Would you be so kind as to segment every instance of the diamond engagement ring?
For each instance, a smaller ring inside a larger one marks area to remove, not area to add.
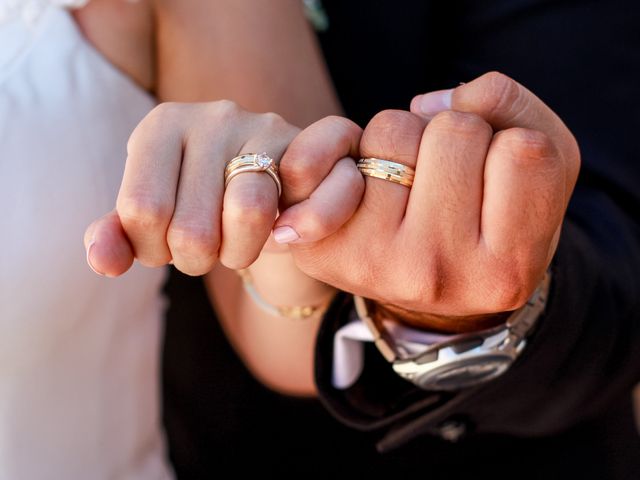
[[[249,172],[263,172],[268,174],[274,181],[276,185],[278,193],[278,198],[281,194],[282,188],[280,179],[278,173],[278,168],[276,162],[264,152],[259,154],[253,153],[242,154],[234,158],[227,163],[224,174],[225,180],[225,189],[234,177],[239,174]]]
[[[399,184],[409,188],[413,185],[415,170],[408,166],[392,161],[375,158],[363,158],[357,161],[357,169],[364,175],[373,177]]]

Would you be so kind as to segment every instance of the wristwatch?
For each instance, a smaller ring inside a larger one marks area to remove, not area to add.
[[[382,319],[370,314],[373,308],[368,299],[354,295],[356,311],[373,336],[375,345],[399,376],[426,390],[456,390],[486,382],[503,374],[513,363],[525,347],[528,336],[545,307],[552,275],[548,272],[525,305],[509,315],[504,323],[494,327],[480,331],[438,338],[434,343],[420,342],[420,331],[413,335],[407,335],[407,327],[401,326],[392,320]]]

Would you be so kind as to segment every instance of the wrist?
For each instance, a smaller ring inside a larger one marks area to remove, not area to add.
[[[446,338],[435,339],[431,332],[425,335],[414,328],[400,328],[402,322],[387,321],[396,319],[384,318],[378,310],[378,304],[358,296],[354,296],[355,308],[358,316],[369,330],[377,348],[399,376],[426,390],[456,390],[488,381],[504,373],[521,353],[546,306],[552,276],[548,272],[525,304],[507,315],[500,325],[466,333],[459,332]],[[480,326],[475,320],[464,325]]]
[[[394,320],[404,325],[409,327],[443,333],[466,333],[488,329],[503,323],[511,312],[499,312],[497,313],[461,316],[437,315],[424,312],[411,311],[395,305],[369,301],[374,305],[374,314],[377,318]]]
[[[244,283],[244,290],[261,309],[277,315],[295,318],[306,318],[312,315],[317,316],[317,311],[322,311],[331,301],[337,292],[335,288],[308,276],[298,269],[291,255],[285,252],[276,253],[268,252],[263,252],[257,260],[248,268],[238,271]]]

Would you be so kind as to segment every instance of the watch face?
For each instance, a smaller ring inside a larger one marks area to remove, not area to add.
[[[418,372],[413,381],[424,389],[437,390],[456,390],[477,384],[498,376],[504,372],[511,364],[513,359],[510,355],[490,354],[484,354],[484,355],[463,359],[449,363],[433,369],[428,369],[423,372]]]

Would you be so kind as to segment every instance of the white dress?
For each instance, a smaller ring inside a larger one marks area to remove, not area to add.
[[[98,277],[87,267],[82,239],[85,228],[94,219],[113,208],[126,157],[126,140],[134,127],[156,102],[102,57],[81,35],[68,11],[62,7],[64,0],[0,0],[0,480],[99,480],[106,479],[157,480],[173,478],[167,462],[160,416],[159,361],[164,301],[161,292],[166,270],[136,267],[118,280]]]

